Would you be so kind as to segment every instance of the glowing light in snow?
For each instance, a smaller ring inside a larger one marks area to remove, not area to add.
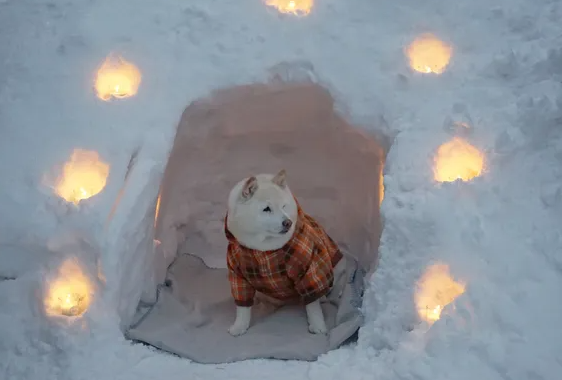
[[[434,159],[434,180],[441,182],[451,182],[459,179],[464,181],[468,181],[480,175],[482,172],[484,164],[484,155],[476,148],[461,138],[455,137],[450,141],[441,145],[438,150]]]
[[[417,283],[417,291],[415,295],[415,301],[418,314],[422,319],[431,324],[438,320],[444,307],[452,302],[465,291],[465,285],[454,280],[450,275],[448,265],[442,263],[438,263],[429,267]]]
[[[280,13],[284,13],[291,14],[298,16],[304,16],[308,15],[311,11],[314,4],[314,0],[266,0],[266,5],[272,7],[276,8]]]
[[[422,35],[417,38],[407,47],[406,52],[411,68],[417,72],[426,73],[440,74],[444,72],[450,61],[452,53],[452,47],[431,34],[427,33]]]
[[[134,96],[138,91],[139,86],[141,82],[142,76],[139,69],[133,64],[118,56],[109,55],[99,68],[97,72],[95,83],[95,88],[98,98],[107,101],[112,98],[124,98]]]
[[[48,315],[78,316],[84,313],[87,309],[91,301],[92,285],[90,281],[75,260],[68,259],[61,265],[57,278],[49,287],[46,297],[44,301],[45,309]]]
[[[77,204],[83,199],[87,199],[101,192],[105,186],[110,169],[109,165],[101,160],[97,152],[79,149],[75,149],[72,154],[68,162],[65,163],[62,174],[58,178],[54,187],[55,193],[67,201]]]

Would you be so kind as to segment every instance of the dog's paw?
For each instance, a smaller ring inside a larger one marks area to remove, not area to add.
[[[234,323],[228,330],[229,333],[233,336],[238,336],[242,335],[248,331],[249,326],[248,326],[241,324]]]
[[[327,332],[327,328],[324,322],[320,323],[313,323],[309,324],[308,329],[310,333],[315,334],[326,334]]]

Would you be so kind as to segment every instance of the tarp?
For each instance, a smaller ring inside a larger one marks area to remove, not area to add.
[[[242,86],[220,91],[187,107],[180,122],[163,181],[156,228],[157,262],[159,288],[157,302],[145,308],[140,308],[136,320],[127,333],[128,337],[199,362],[217,363],[256,358],[267,358],[312,360],[338,346],[357,331],[362,321],[360,308],[364,276],[376,266],[380,227],[379,208],[383,150],[374,138],[348,124],[334,112],[333,100],[329,93],[319,86],[307,83],[279,84]],[[223,229],[228,193],[239,180],[253,174],[278,172],[282,168],[286,169],[288,183],[304,210],[317,219],[340,246],[347,258],[339,269],[335,289],[323,304],[329,330],[327,335],[308,334],[304,308],[292,306],[277,307],[259,301],[254,308],[252,324],[245,336],[233,337],[226,331],[235,318],[235,306],[230,293],[226,269],[226,240]]]

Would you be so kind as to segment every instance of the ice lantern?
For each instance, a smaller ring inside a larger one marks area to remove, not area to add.
[[[58,315],[69,316],[80,316],[85,312],[90,304],[93,285],[89,278],[85,275],[77,261],[74,259],[68,259],[60,266],[56,279],[49,284],[47,293],[44,300],[45,311],[49,315],[54,316]]]
[[[109,55],[97,71],[95,82],[95,88],[97,96],[102,100],[107,101],[112,98],[125,98],[133,96],[137,93],[142,78],[140,70],[133,64],[118,56]]]
[[[426,73],[440,74],[444,72],[450,61],[452,53],[452,47],[440,40],[432,34],[426,33],[416,38],[406,49],[406,54],[409,60],[410,67],[417,72]]]
[[[454,301],[460,295],[465,292],[465,284],[456,281],[450,276],[448,264],[438,263],[429,267],[418,282],[415,297],[416,308],[421,319],[431,324],[438,320],[444,307]]]
[[[468,181],[480,175],[482,172],[484,164],[484,157],[483,153],[463,139],[459,137],[455,137],[451,140],[441,145],[438,149],[434,159],[434,179],[439,182],[452,182],[457,180]]]
[[[309,14],[314,4],[314,0],[266,0],[266,5],[272,7],[276,8],[280,13],[284,13],[291,14],[298,16],[305,16]]]
[[[55,193],[68,202],[78,204],[81,200],[89,198],[101,192],[105,186],[110,169],[109,165],[101,160],[97,152],[79,149],[75,149],[70,158],[65,164],[61,175],[57,178],[55,186]]]

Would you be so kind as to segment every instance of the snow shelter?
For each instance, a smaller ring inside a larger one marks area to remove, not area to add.
[[[382,170],[386,151],[377,137],[349,124],[335,111],[333,98],[325,88],[312,83],[272,83],[247,85],[216,91],[209,97],[195,101],[186,108],[180,121],[158,195],[153,240],[144,242],[153,254],[147,254],[148,266],[154,268],[151,279],[126,335],[130,338],[202,363],[218,363],[255,358],[315,360],[318,356],[341,345],[357,332],[362,322],[361,304],[365,277],[376,268],[381,227],[379,208],[382,197]],[[288,183],[305,211],[315,217],[338,243],[348,260],[337,298],[322,304],[330,332],[326,335],[315,335],[308,333],[304,307],[257,304],[253,309],[253,321],[248,333],[238,337],[231,337],[227,330],[235,316],[235,306],[230,293],[225,260],[227,242],[224,233],[224,219],[229,191],[240,180],[256,173],[274,173],[286,168]],[[146,227],[147,234],[153,225]]]

